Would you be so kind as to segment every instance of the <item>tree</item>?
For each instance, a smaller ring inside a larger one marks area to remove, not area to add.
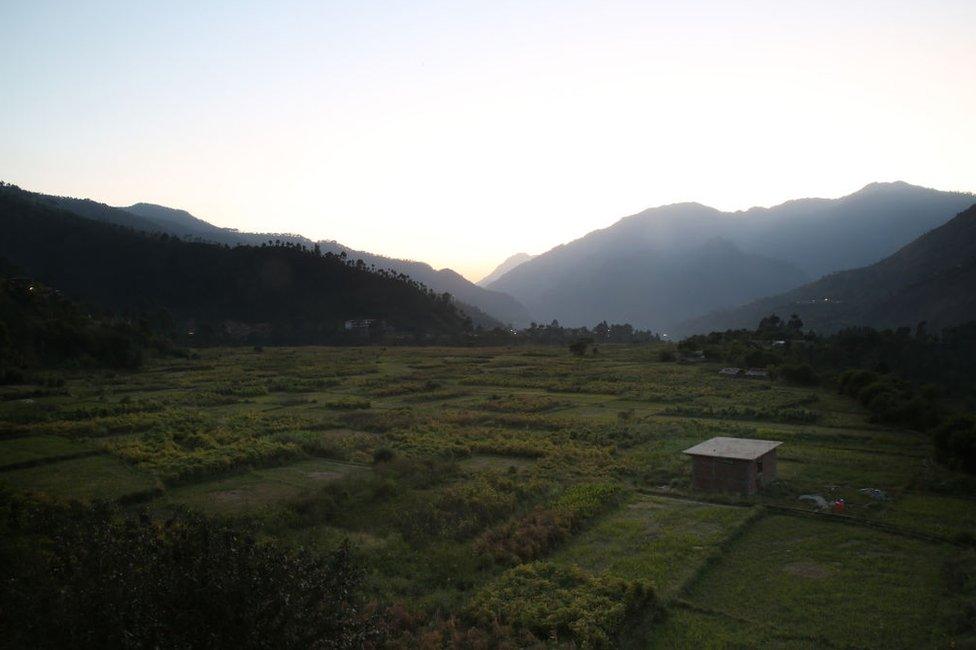
[[[953,417],[947,420],[933,430],[933,440],[936,450],[937,459],[944,464],[957,469],[976,474],[976,418],[969,415]]]
[[[803,322],[798,315],[794,313],[795,314],[791,314],[790,319],[787,323],[787,329],[795,333],[801,333],[804,326]]]
[[[777,331],[781,329],[783,323],[781,318],[775,314],[771,314],[761,319],[758,329],[761,332]]]
[[[606,339],[608,335],[610,329],[606,321],[602,321],[602,322],[596,325],[593,330],[595,337],[602,339]]]
[[[583,337],[572,343],[568,346],[570,351],[577,356],[584,356],[589,346],[593,344],[594,339],[591,337]]]

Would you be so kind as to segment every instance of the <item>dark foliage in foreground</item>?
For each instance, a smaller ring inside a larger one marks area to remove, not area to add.
[[[144,648],[357,648],[374,640],[374,623],[362,610],[358,592],[363,575],[345,546],[325,559],[255,541],[248,534],[188,515],[159,525],[145,516],[135,519],[108,505],[39,506],[0,495],[0,564],[3,582],[0,597],[0,633],[5,647]]]

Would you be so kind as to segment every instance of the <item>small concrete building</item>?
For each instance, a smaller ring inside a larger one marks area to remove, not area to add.
[[[684,453],[692,456],[692,484],[695,490],[722,492],[735,492],[747,494],[754,494],[776,478],[776,448],[783,443],[776,441],[722,437],[715,437],[685,450]]]

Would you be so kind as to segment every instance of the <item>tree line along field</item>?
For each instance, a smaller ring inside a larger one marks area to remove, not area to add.
[[[660,345],[602,346],[594,356],[576,357],[559,348],[229,348],[200,350],[192,359],[154,359],[137,372],[51,372],[42,384],[0,387],[0,483],[43,500],[110,500],[161,519],[186,509],[244,526],[264,538],[328,554],[346,540],[367,570],[366,589],[392,646],[444,645],[468,629],[486,629],[515,645],[551,643],[591,647],[940,647],[974,640],[976,480],[936,465],[927,436],[872,425],[858,403],[827,389],[721,377],[716,365],[661,362]],[[680,451],[717,435],[781,440],[778,483],[757,497],[699,494],[690,489],[690,461]],[[846,499],[845,516],[814,514],[796,497],[810,493]],[[891,500],[878,503],[859,489],[885,489]]]

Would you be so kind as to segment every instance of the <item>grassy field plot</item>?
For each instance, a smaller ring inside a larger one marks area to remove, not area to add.
[[[230,515],[256,511],[296,497],[307,491],[357,472],[368,471],[366,467],[322,459],[311,459],[280,467],[259,469],[213,481],[183,486],[169,490],[165,496],[158,501],[158,505],[179,504],[198,510],[214,514]]]
[[[679,607],[670,609],[666,618],[659,625],[646,647],[655,650],[686,650],[692,648],[700,650],[717,650],[755,648],[812,650],[826,647],[822,640],[794,634],[788,631],[761,621],[747,621],[718,613],[696,611]]]
[[[7,466],[29,464],[39,464],[48,460],[83,454],[93,451],[94,447],[88,444],[62,437],[45,435],[7,439],[0,439],[0,471]]]
[[[99,455],[62,461],[20,469],[0,472],[0,482],[8,487],[54,499],[88,501],[95,499],[113,500],[153,490],[157,481],[151,476],[137,470],[115,458],[103,455]]]
[[[942,495],[908,493],[896,497],[870,513],[872,519],[904,528],[941,536],[956,540],[976,540],[976,499],[971,499]]]
[[[518,457],[486,454],[477,454],[460,462],[460,466],[465,470],[471,472],[477,472],[487,470],[496,470],[516,473],[531,467],[534,461],[531,459]]]
[[[595,574],[603,574],[623,579],[651,582],[661,597],[671,596],[694,573],[705,559],[716,551],[716,547],[753,515],[751,509],[660,497],[639,495],[580,534],[569,544],[552,557],[553,562],[577,565]]]
[[[771,624],[782,634],[813,638],[823,637],[839,647],[922,647],[940,645],[938,626],[941,599],[946,589],[943,577],[943,565],[958,549],[896,536],[863,527],[784,516],[769,516],[752,525],[727,553],[692,586],[687,596],[694,605],[750,622]]]

